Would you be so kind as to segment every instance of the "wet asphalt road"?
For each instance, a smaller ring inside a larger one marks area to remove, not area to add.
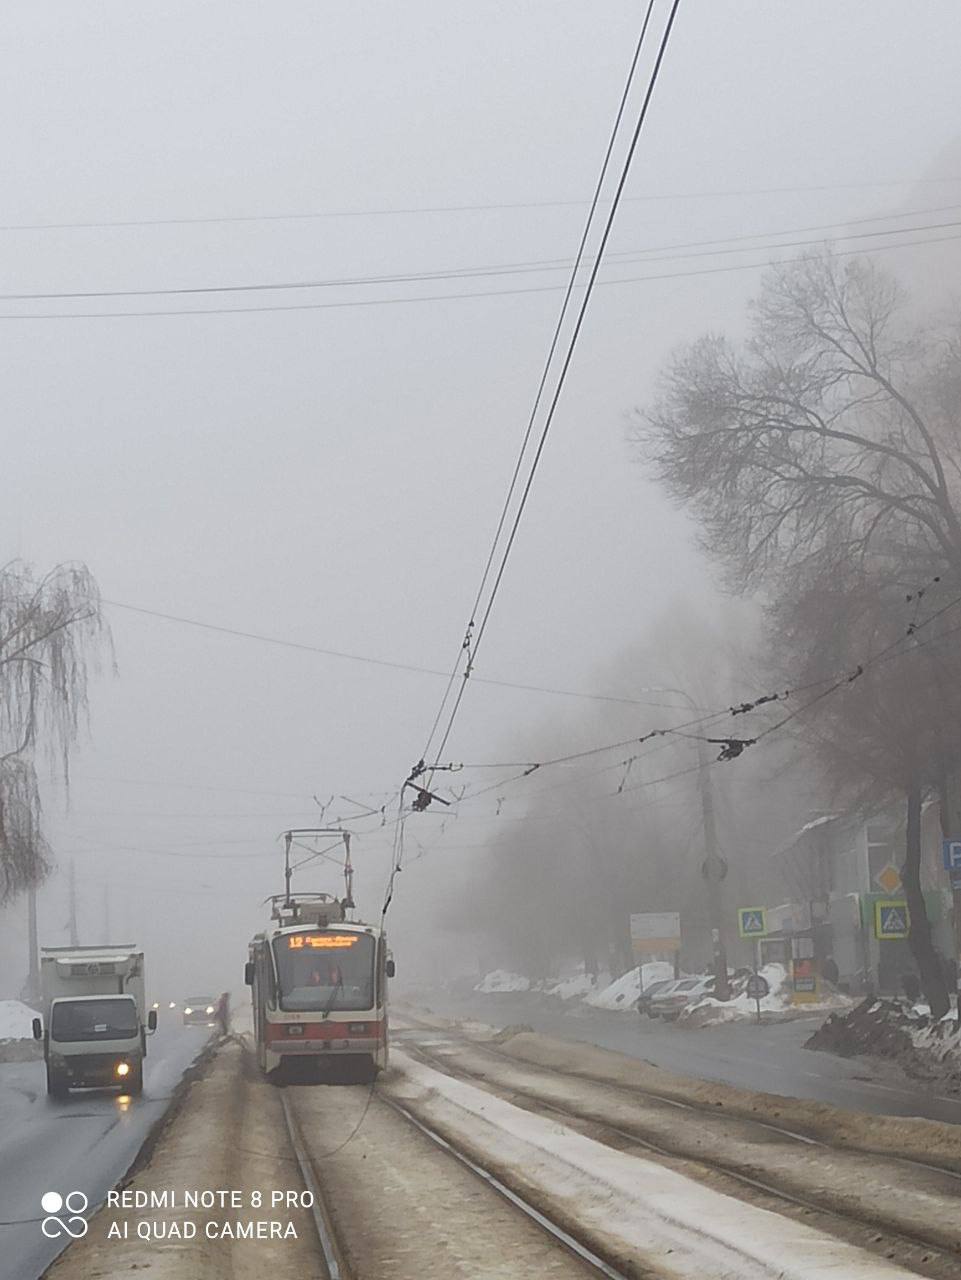
[[[872,1114],[920,1117],[961,1124],[961,1096],[909,1085],[869,1059],[846,1059],[802,1048],[824,1015],[787,1022],[766,1024],[740,1023],[690,1030],[628,1012],[608,1012],[583,1006],[569,1010],[546,998],[519,993],[484,995],[421,990],[405,994],[412,1010],[418,1004],[442,1016],[469,1017],[500,1027],[524,1022],[543,1034],[587,1042],[630,1055],[680,1075],[727,1083],[748,1089],[827,1103]]]
[[[187,1028],[162,1021],[159,1030],[148,1042],[144,1093],[139,1099],[124,1098],[111,1091],[78,1090],[62,1101],[47,1098],[43,1062],[0,1063],[0,1280],[36,1280],[70,1240],[65,1236],[48,1240],[41,1231],[41,1196],[48,1191],[83,1191],[93,1209],[129,1168],[154,1123],[162,1116],[183,1073],[200,1052],[210,1035],[208,1028]]]

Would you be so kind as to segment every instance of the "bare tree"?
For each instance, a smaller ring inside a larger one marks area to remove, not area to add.
[[[868,556],[884,544],[895,523],[900,542],[910,542],[918,563],[938,565],[961,585],[961,521],[957,501],[961,470],[961,449],[956,392],[961,378],[961,351],[956,334],[905,333],[905,301],[894,283],[867,260],[839,260],[826,253],[772,269],[753,308],[753,336],[741,354],[720,336],[703,337],[676,357],[667,371],[663,398],[640,420],[639,436],[650,450],[669,489],[699,516],[710,552],[720,556],[739,588],[765,583],[788,568],[803,572],[810,556],[831,546],[837,559]]]
[[[835,674],[854,658],[849,640],[883,629],[880,617],[863,608],[867,598],[886,609],[887,631],[903,621],[904,596],[937,579],[944,600],[961,595],[961,421],[961,349],[957,330],[925,331],[908,324],[906,302],[896,283],[868,260],[841,260],[826,252],[772,268],[752,309],[753,334],[741,352],[720,336],[705,336],[677,355],[666,372],[662,397],[639,421],[637,436],[676,499],[691,507],[702,525],[704,543],[724,564],[735,589],[764,588],[784,622],[795,602],[794,626],[808,630],[794,653],[811,647],[811,665],[826,668],[833,649]],[[821,736],[868,790],[898,791],[910,801],[904,884],[912,902],[912,942],[933,1007],[943,1004],[943,983],[936,979],[917,869],[920,852],[916,815],[925,786],[938,786],[946,835],[955,813],[961,813],[961,742],[947,705],[929,696],[946,675],[943,660],[935,671],[918,668],[896,691],[889,672],[850,693],[847,720],[824,701]],[[862,609],[857,630],[850,627],[852,569],[867,594],[852,601]],[[917,717],[920,705],[933,717],[934,731]]]
[[[41,829],[41,807],[35,764],[38,753],[45,753],[67,779],[70,753],[86,715],[88,669],[110,637],[102,618],[99,591],[90,571],[81,564],[60,564],[38,579],[29,565],[16,560],[0,568],[0,904],[43,878],[50,868],[50,851]]]
[[[933,1015],[941,1017],[950,1004],[944,971],[934,947],[926,914],[922,880],[921,809],[924,798],[940,786],[944,758],[956,751],[956,726],[961,716],[961,661],[952,637],[923,633],[904,643],[904,594],[896,580],[866,577],[863,566],[850,561],[846,566],[827,563],[822,581],[812,581],[803,592],[772,609],[772,631],[781,674],[788,672],[793,680],[829,689],[838,670],[858,671],[857,663],[869,653],[882,654],[883,661],[865,665],[860,675],[811,707],[812,716],[798,719],[799,731],[833,799],[866,816],[896,805],[905,805],[905,855],[901,875],[912,922],[910,944]],[[924,593],[925,601],[937,599],[937,591]]]

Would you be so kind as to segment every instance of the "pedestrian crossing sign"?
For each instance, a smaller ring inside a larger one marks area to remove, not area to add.
[[[892,900],[875,900],[875,937],[880,940],[906,939],[909,935],[910,929],[910,917],[906,901],[902,899]]]
[[[765,908],[761,907],[738,908],[738,930],[741,938],[757,938],[766,936],[767,932]]]

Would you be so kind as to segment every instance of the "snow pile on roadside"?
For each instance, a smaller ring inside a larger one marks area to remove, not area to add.
[[[35,1017],[39,1016],[37,1012],[18,1000],[2,1000],[0,1004],[0,1041],[9,1040],[32,1039],[32,1021]]]
[[[622,1010],[633,1011],[641,991],[638,968],[633,968],[602,990],[587,996],[584,1002],[593,1007],[617,1011]],[[656,982],[673,979],[675,970],[670,962],[653,961],[643,964],[643,985],[645,989]]]
[[[933,1021],[929,1016],[923,1020],[928,1024],[911,1029],[909,1033],[916,1048],[923,1053],[931,1055],[940,1063],[952,1061],[956,1072],[961,1062],[961,1028],[953,1009],[938,1022]]]
[[[769,963],[758,971],[768,984],[770,993],[759,1001],[762,1014],[767,1013],[772,1020],[849,1008],[851,1000],[834,992],[822,993],[819,1001],[793,1005],[791,985],[786,967],[778,963]],[[711,997],[706,997],[685,1007],[677,1019],[680,1024],[695,1027],[756,1019],[757,1002],[743,990],[729,1001],[723,1002]]]
[[[595,981],[590,974],[580,972],[547,984],[543,988],[545,994],[565,1001],[586,996],[595,991]]]
[[[517,992],[525,992],[529,990],[531,985],[529,979],[513,972],[499,969],[489,972],[474,989],[477,992],[487,994]]]
[[[938,1022],[893,1000],[867,998],[844,1016],[832,1014],[805,1043],[806,1048],[831,1052],[843,1057],[866,1055],[895,1061],[906,1074],[914,1078],[940,1083],[946,1088],[956,1088],[961,1056],[961,1032],[952,1013]]]

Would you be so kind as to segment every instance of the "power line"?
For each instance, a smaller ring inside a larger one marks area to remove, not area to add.
[[[448,679],[450,673],[442,669],[384,659],[302,643],[260,633],[256,633],[102,598],[101,603],[127,611],[235,637],[334,658]],[[521,691],[542,693],[550,695],[629,705],[650,706],[670,705],[617,695],[608,695],[498,679],[490,677],[474,677],[478,683]],[[259,792],[255,794],[279,794]]]
[[[232,307],[181,308],[87,312],[75,311],[69,312],[0,313],[0,321],[83,320],[236,315],[349,309],[508,297],[559,292],[565,289],[564,285],[543,285],[505,289],[469,291],[384,298],[351,299],[338,301]],[[779,261],[768,258],[761,261],[598,280],[594,286],[599,288],[765,269]],[[871,252],[876,253],[959,240],[958,234],[908,240],[873,246]],[[834,251],[834,257],[854,256],[863,252],[862,248]],[[893,229],[886,234],[901,234]],[[792,246],[782,245],[771,248],[786,248]]]
[[[543,259],[517,262],[388,274],[211,285],[123,289],[1,293],[0,301],[90,300],[135,297],[171,297],[329,289],[400,283],[415,283],[503,276],[571,269],[570,259]],[[753,233],[735,237],[616,251],[608,257],[628,262],[653,262],[741,253],[763,248],[802,248],[820,244],[821,240],[800,240],[769,246],[753,242],[812,231],[830,230],[849,226],[958,209],[957,204],[908,214],[879,215],[847,222],[818,224],[805,228]],[[961,227],[961,220],[842,234],[839,238],[846,241],[868,239]],[[573,266],[592,259],[592,255],[585,255],[583,243]],[[585,232],[589,229],[597,203],[591,209]]]
[[[658,78],[678,10],[679,0],[672,1],[618,182],[616,186],[593,264],[557,380],[539,440],[477,633],[471,642],[472,647],[464,673],[438,752],[438,759],[447,745],[465,692],[471,666],[482,643],[491,614],[526,506],[576,347],[593,290]],[[649,7],[641,39],[651,12]]]
[[[559,342],[581,264],[584,259],[590,233],[609,169],[611,159],[633,83],[653,9],[654,0],[649,0],[609,137],[591,202],[578,245],[568,282],[519,451],[472,607],[465,636],[451,670],[446,688],[435,715],[421,758],[427,759],[454,683],[462,656],[469,649],[475,616],[483,596],[531,439],[537,415]]]
[[[70,776],[76,780],[126,785],[147,786],[154,787],[158,789],[169,788],[207,792],[220,792],[278,798],[285,798],[311,801],[314,797],[299,793],[290,793],[262,790],[244,787],[236,787],[176,782],[157,777],[142,779],[96,775],[74,774]]]
[[[528,764],[520,772],[501,779],[457,800],[454,818],[460,820],[460,809],[481,797],[528,778],[541,769],[571,763],[628,747],[637,747],[659,737],[679,736],[720,746],[722,750],[712,764],[738,758],[744,750],[781,729],[816,703],[860,679],[868,670],[898,658],[906,657],[961,630],[961,625],[923,640],[914,639],[918,632],[961,604],[961,595],[942,605],[920,621],[912,620],[907,630],[881,649],[841,675],[826,677],[783,691],[766,694],[719,711],[710,712],[676,726],[655,728],[639,736]],[[700,734],[686,733],[687,729],[708,724],[726,716],[736,717],[825,685],[819,693],[781,719],[750,738],[724,737],[715,738]],[[699,765],[627,787],[622,784],[615,793],[594,800],[608,799],[697,771]],[[646,758],[664,747],[659,747],[586,774],[578,774],[573,781],[583,781]],[[558,788],[551,786],[537,789],[535,796]],[[493,820],[490,816],[473,815],[479,820]],[[531,821],[530,816],[507,821]],[[908,641],[913,642],[911,649],[901,647]],[[492,818],[500,818],[500,809]]]
[[[452,204],[428,206],[380,207],[279,213],[78,221],[15,223],[0,224],[0,232],[39,232],[55,230],[91,230],[193,225],[244,224],[348,218],[370,218],[577,207],[582,207],[589,202],[584,199],[556,199],[552,200]],[[910,178],[871,181],[731,189],[714,189],[683,192],[653,193],[623,197],[625,203],[654,203],[685,200],[733,198],[748,196],[812,193],[852,190],[872,190],[931,185],[951,185],[961,183],[960,177]]]

